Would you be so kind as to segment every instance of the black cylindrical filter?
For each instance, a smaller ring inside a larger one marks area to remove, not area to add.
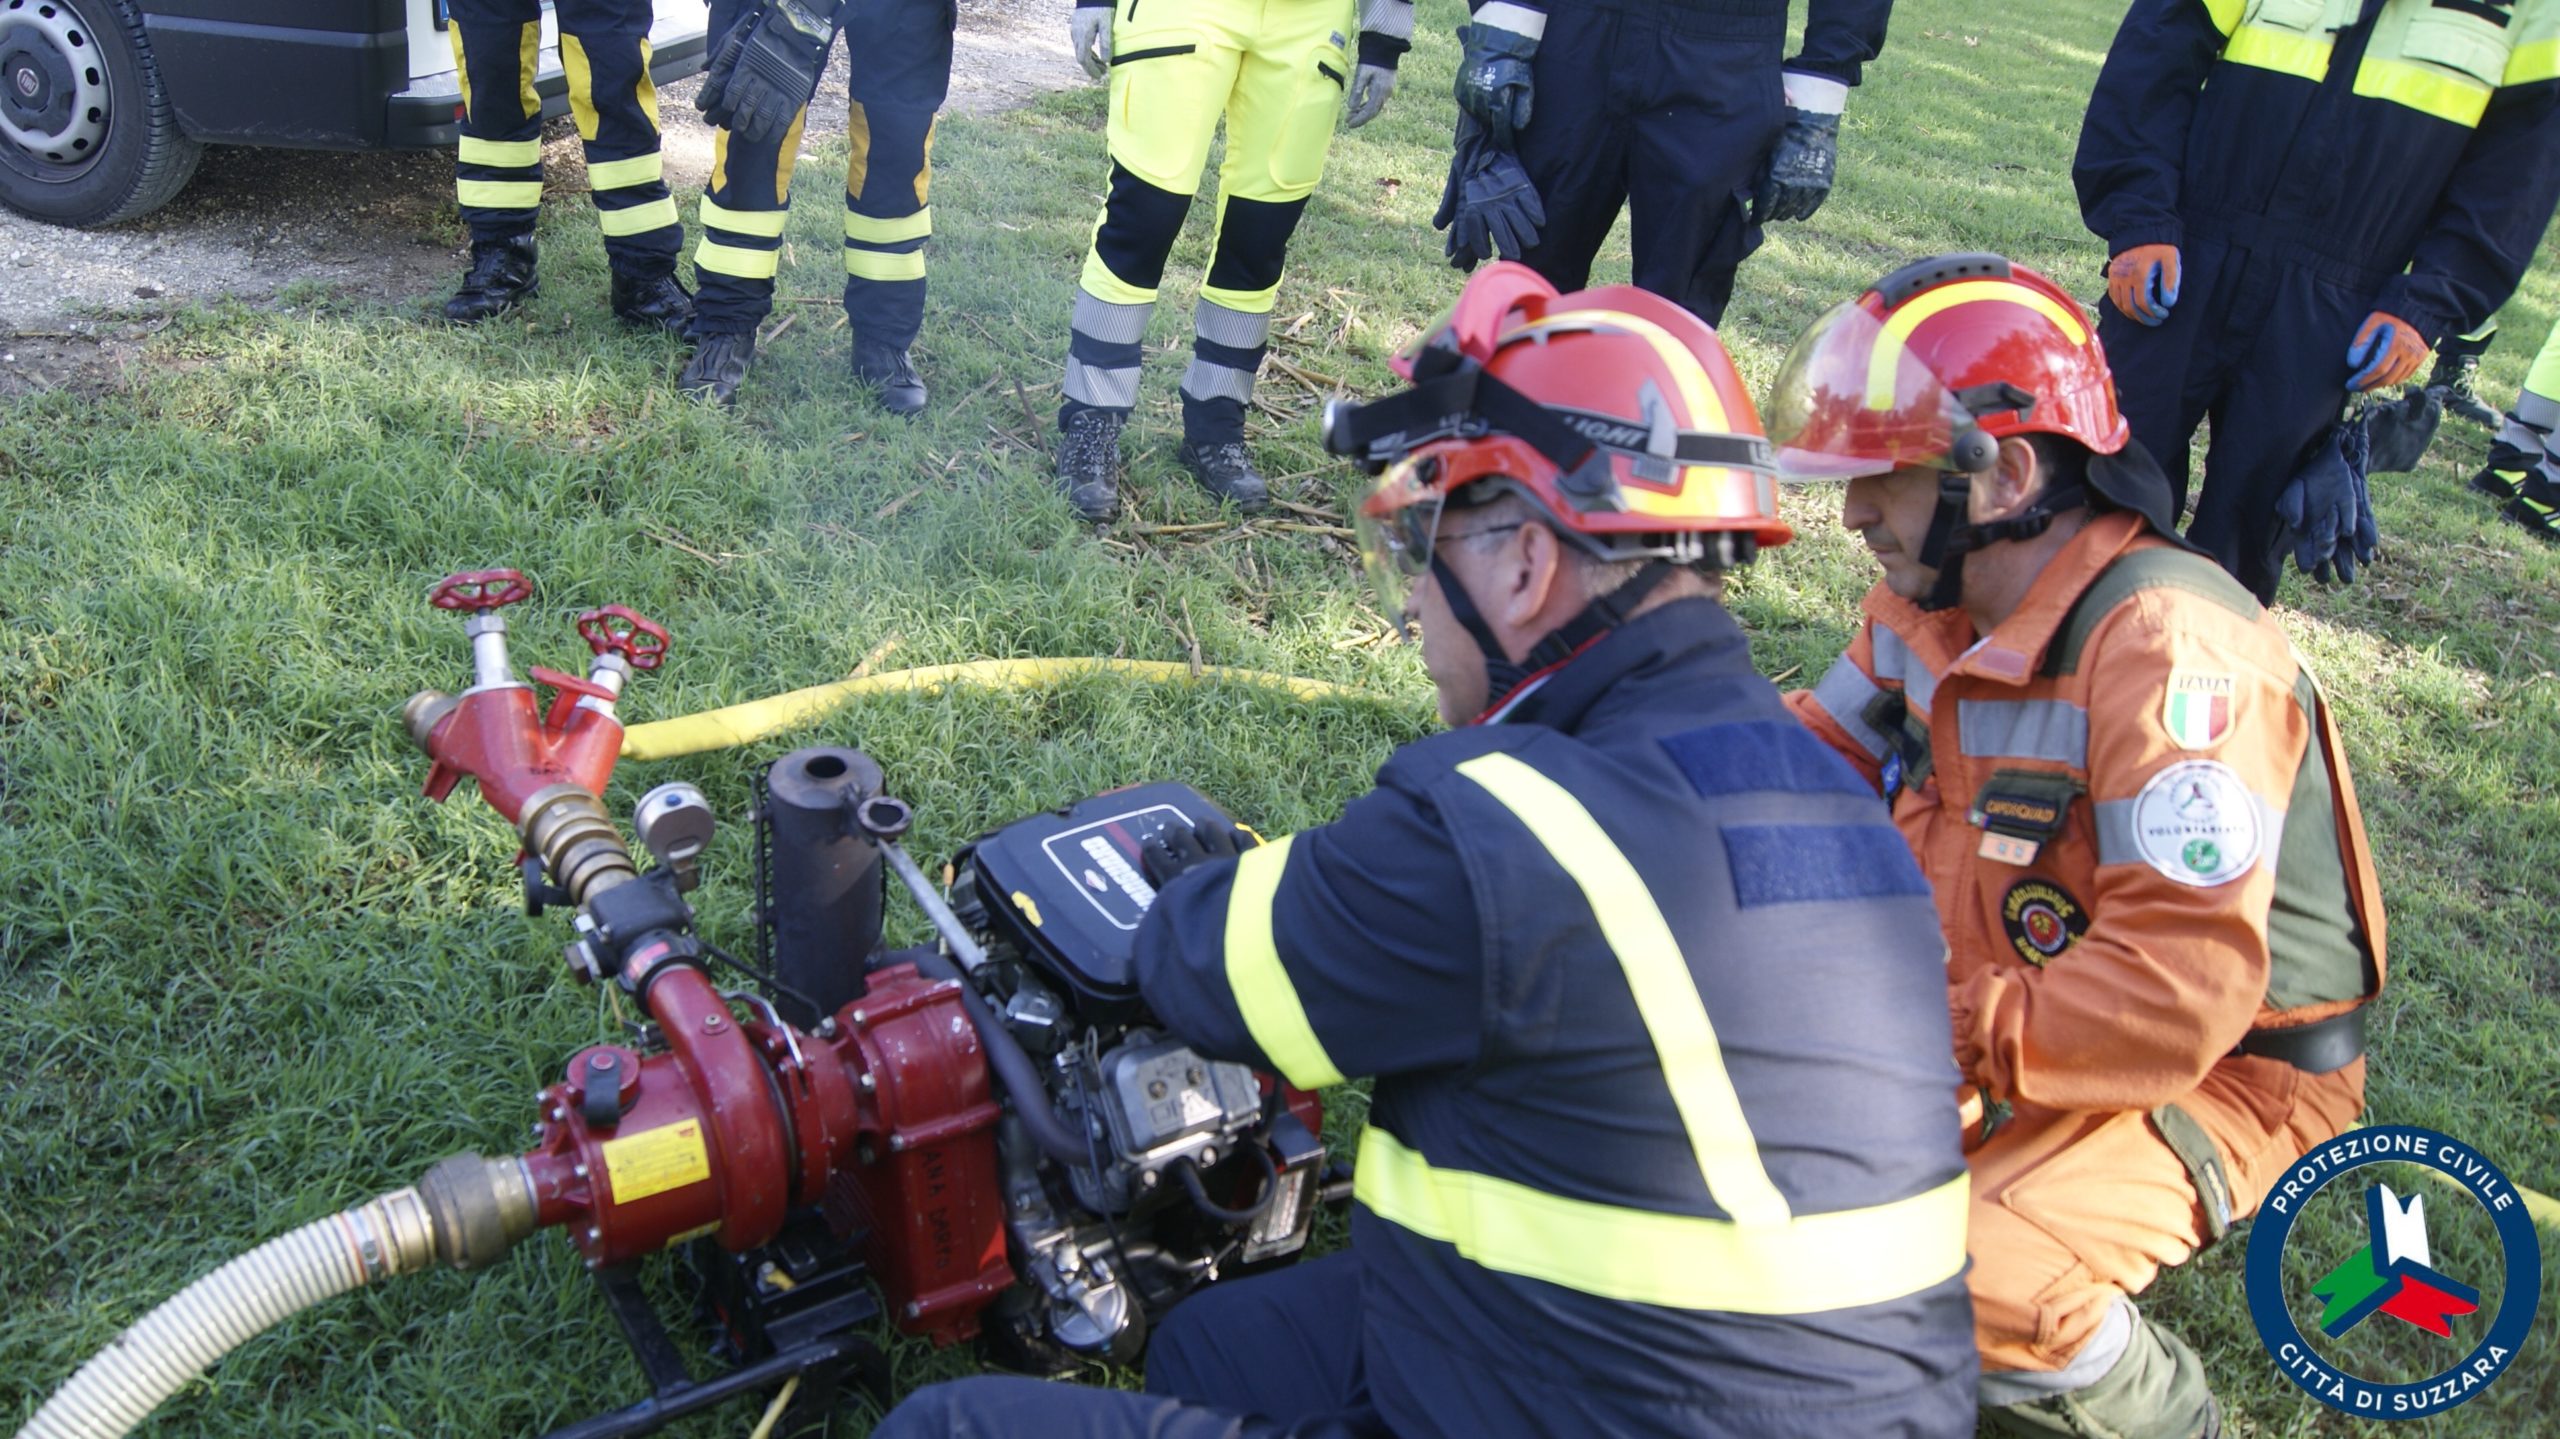
[[[886,875],[877,847],[853,820],[853,805],[883,789],[883,774],[876,762],[859,751],[840,747],[814,747],[791,752],[773,765],[768,777],[767,822],[770,827],[769,901],[774,975],[787,990],[775,1000],[785,1020],[808,1029],[865,993],[864,963],[882,939]],[[807,1013],[797,996],[806,998],[816,1009]]]

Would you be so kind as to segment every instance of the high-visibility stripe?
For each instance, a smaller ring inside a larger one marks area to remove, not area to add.
[[[1902,681],[1904,693],[1912,706],[1923,711],[1930,709],[1939,677],[1913,654],[1898,634],[1880,626],[1870,629],[1873,666],[1876,678]]]
[[[909,216],[884,218],[868,216],[848,210],[845,216],[845,237],[849,240],[880,245],[900,243],[929,237],[932,232],[931,208],[927,207]]]
[[[711,240],[707,235],[698,243],[695,259],[698,269],[739,278],[769,280],[777,274],[780,257],[779,250],[757,250],[730,246]]]
[[[2255,24],[2244,24],[2233,33],[2222,58],[2233,63],[2295,76],[2317,83],[2325,79],[2334,41],[2328,34],[2308,35]]]
[[[499,167],[519,167],[535,165],[541,161],[541,142],[537,139],[510,141],[492,140],[466,135],[460,138],[457,158],[460,163]]]
[[[2466,77],[2457,77],[2411,61],[2368,56],[2359,66],[2352,90],[2356,96],[2386,100],[2466,128],[2477,127],[2492,92],[2491,87]]]
[[[1074,299],[1071,317],[1071,330],[1109,344],[1136,344],[1142,341],[1151,316],[1151,304],[1116,304],[1099,298],[1080,289]]]
[[[1984,279],[1958,282],[1927,291],[1892,310],[1870,352],[1867,391],[1868,409],[1890,411],[1896,403],[1896,376],[1909,337],[1927,320],[1958,305],[1993,300],[2031,308],[2052,322],[2075,348],[2087,344],[2088,332],[2084,317],[2038,290],[2009,279]]]
[[[659,152],[653,152],[624,159],[589,163],[588,170],[591,188],[595,190],[617,189],[657,182],[663,180],[663,155]]]
[[[1199,292],[1201,297],[1225,308],[1247,314],[1268,315],[1276,305],[1277,283],[1265,289],[1247,291],[1204,283]]]
[[[2560,38],[2527,41],[2516,45],[2510,52],[2501,82],[2502,86],[2516,86],[2560,78]]]
[[[1965,1174],[1908,1199],[1757,1225],[1625,1207],[1555,1195],[1496,1176],[1438,1167],[1373,1121],[1363,1133],[1355,1169],[1355,1199],[1381,1219],[1451,1246],[1485,1269],[1536,1279],[1607,1299],[1695,1310],[1767,1314],[1806,1314],[1877,1304],[1910,1295],[1957,1276],[1964,1268],[1969,1185]]]
[[[852,277],[876,281],[899,281],[920,280],[926,277],[926,259],[921,251],[890,253],[847,246],[844,252],[846,273]]]
[[[634,96],[647,119],[654,134],[663,130],[658,100],[650,67],[652,52],[651,42],[644,36],[639,42],[638,76]]]
[[[1156,289],[1149,287],[1140,287],[1121,281],[1096,254],[1089,250],[1078,282],[1083,292],[1105,302],[1119,305],[1152,306],[1156,298]]]
[[[518,71],[520,114],[525,117],[539,117],[543,111],[536,85],[541,26],[539,20],[522,23],[519,39],[519,67]]]
[[[528,210],[538,207],[542,193],[541,181],[499,181],[459,179],[456,184],[457,199],[462,206],[486,209],[507,209]]]
[[[1886,737],[1865,719],[1866,708],[1884,692],[1845,654],[1834,662],[1811,692],[1815,702],[1873,759],[1882,763],[1891,748]]]
[[[1230,399],[1241,403],[1250,401],[1256,382],[1256,373],[1208,362],[1195,357],[1187,368],[1179,390],[1185,397],[1198,400]]]
[[[1959,700],[1957,712],[1960,752],[1969,757],[2046,760],[2086,769],[2088,753],[2088,718],[2086,709],[2062,700]]]
[[[1523,823],[1579,887],[1624,974],[1653,1045],[1710,1195],[1718,1206],[1744,1225],[1785,1224],[1790,1210],[1765,1171],[1706,1010],[1678,942],[1641,876],[1585,808],[1565,789],[1514,756],[1494,752],[1460,764],[1457,771],[1487,790]]]
[[[471,99],[471,87],[468,62],[460,25],[448,22],[447,29],[449,43],[454,59],[459,93],[465,116],[470,115]]]
[[[598,134],[599,118],[592,94],[593,81],[592,68],[581,41],[574,35],[564,32],[559,36],[559,46],[575,129],[583,141],[593,141]]]
[[[715,227],[734,234],[766,238],[778,238],[784,233],[788,219],[787,209],[745,211],[729,209],[706,196],[700,204],[699,221],[707,228]]]
[[[2217,31],[2226,36],[2231,35],[2247,7],[2247,0],[2204,0],[2209,16]]]
[[[597,212],[602,233],[608,237],[622,237],[679,225],[680,219],[673,198],[662,196],[636,205],[614,209],[599,208]]]
[[[1310,1091],[1341,1083],[1344,1078],[1316,1036],[1275,944],[1273,908],[1294,835],[1247,850],[1239,859],[1231,885],[1224,941],[1225,974],[1240,1014],[1259,1049],[1293,1085]]]

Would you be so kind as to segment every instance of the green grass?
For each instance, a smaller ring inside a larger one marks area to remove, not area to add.
[[[1302,706],[1242,687],[1067,687],[872,699],[758,749],[624,768],[611,801],[684,777],[737,816],[753,766],[799,741],[861,744],[921,812],[914,849],[931,859],[985,826],[1119,782],[1178,775],[1269,832],[1323,821],[1430,715],[1415,656],[1387,644],[1339,542],[1301,530],[1146,532],[1219,517],[1170,465],[1188,300],[1206,255],[1205,204],[1175,258],[1136,431],[1133,517],[1097,541],[1046,488],[1041,454],[1073,281],[1103,177],[1100,95],[1084,90],[999,118],[950,117],[938,148],[933,305],[919,358],[939,401],[921,425],[890,424],[853,389],[830,305],[796,305],[733,417],[672,403],[673,348],[613,328],[591,218],[561,204],[546,232],[547,296],[523,319],[464,334],[425,322],[432,298],[383,307],[300,290],[278,310],[199,310],[157,339],[129,393],[0,402],[0,1054],[0,1424],[15,1423],[118,1329],[234,1251],[413,1177],[442,1153],[518,1145],[529,1092],[611,1018],[557,966],[558,926],[517,912],[508,836],[474,798],[430,807],[395,712],[412,689],[459,684],[468,664],[458,625],[420,600],[443,571],[508,562],[539,583],[517,626],[517,664],[571,661],[568,614],[629,601],[676,631],[670,668],[637,683],[628,715],[661,718],[837,677],[894,635],[893,666],[1064,653],[1206,660],[1333,679],[1377,698]],[[2377,485],[2387,555],[2354,590],[2287,587],[2284,616],[2340,711],[2391,909],[2393,984],[2375,1013],[2371,1117],[2445,1129],[2539,1189],[2560,1187],[2560,555],[2497,523],[2460,485],[2486,438],[2450,424],[2423,472]],[[2065,174],[2082,104],[2118,7],[2079,2],[1982,13],[1954,0],[1907,0],[1844,129],[1841,190],[1811,225],[1779,229],[1747,269],[1724,336],[1758,386],[1799,326],[1897,261],[1939,249],[1999,248],[2093,295],[2102,254],[2078,225]],[[155,1433],[525,1433],[638,1397],[638,1377],[565,1244],[543,1237],[489,1276],[423,1275],[325,1305],[237,1354],[166,1407]],[[1428,222],[1443,169],[1456,6],[1434,0],[1388,116],[1338,144],[1281,297],[1281,356],[1367,392],[1386,385],[1384,359],[1455,293]],[[1805,682],[1845,643],[1868,566],[1815,493],[1788,498],[1804,537],[1748,575],[1733,598],[1768,672]],[[2284,1383],[2248,1328],[2234,1243],[2161,1280],[2144,1305],[2200,1345],[2245,1435],[2360,1432]],[[1312,394],[1274,375],[1255,438],[1283,499],[1333,510],[1355,483],[1315,445]],[[2539,1336],[2498,1389],[2430,1430],[2499,1436],[2536,1429],[2560,1396],[2560,1280],[2546,1279]],[[785,295],[836,293],[835,145],[804,164]],[[2560,306],[2560,270],[2544,259],[2508,310],[2487,387],[2506,396]],[[743,941],[747,851],[733,825],[698,897],[715,938]],[[2437,1341],[2358,1332],[2358,1366],[2433,1368]],[[2359,1242],[2355,1219],[2326,1201],[2303,1231],[2327,1255]],[[898,1347],[904,1379],[963,1372],[966,1356]],[[2477,1270],[2478,1237],[2445,1220],[2440,1241]],[[742,1433],[753,1414],[737,1407],[679,1432]]]

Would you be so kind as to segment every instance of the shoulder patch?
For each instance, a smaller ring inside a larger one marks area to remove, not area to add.
[[[2041,967],[2077,943],[2089,928],[2090,914],[2068,890],[2048,879],[2030,878],[2011,885],[2002,898],[2001,913],[2004,930],[2015,952],[2027,963]]]
[[[2219,743],[2233,728],[2238,700],[2236,677],[2226,672],[2173,669],[2163,699],[2162,724],[2170,738],[2185,749],[2207,749]]]
[[[2257,862],[2265,839],[2260,807],[2235,770],[2217,760],[2187,760],[2167,766],[2150,778],[2133,802],[2133,837],[2142,860],[2176,883],[2201,887],[2220,885],[2246,874]]]
[[[1711,798],[1756,792],[1840,793],[1872,798],[1876,793],[1845,760],[1793,720],[1724,723],[1667,736],[1658,742],[1702,797]]]

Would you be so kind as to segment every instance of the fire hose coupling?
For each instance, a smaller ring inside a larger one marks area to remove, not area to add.
[[[545,787],[526,799],[519,831],[527,854],[539,859],[574,904],[583,907],[607,891],[624,885],[637,878],[637,868],[626,844],[598,796],[580,785],[561,783]]]
[[[490,1267],[537,1229],[537,1199],[520,1158],[491,1159],[470,1152],[450,1156],[431,1168],[412,1192],[432,1226],[433,1256],[457,1270],[470,1271]]]

